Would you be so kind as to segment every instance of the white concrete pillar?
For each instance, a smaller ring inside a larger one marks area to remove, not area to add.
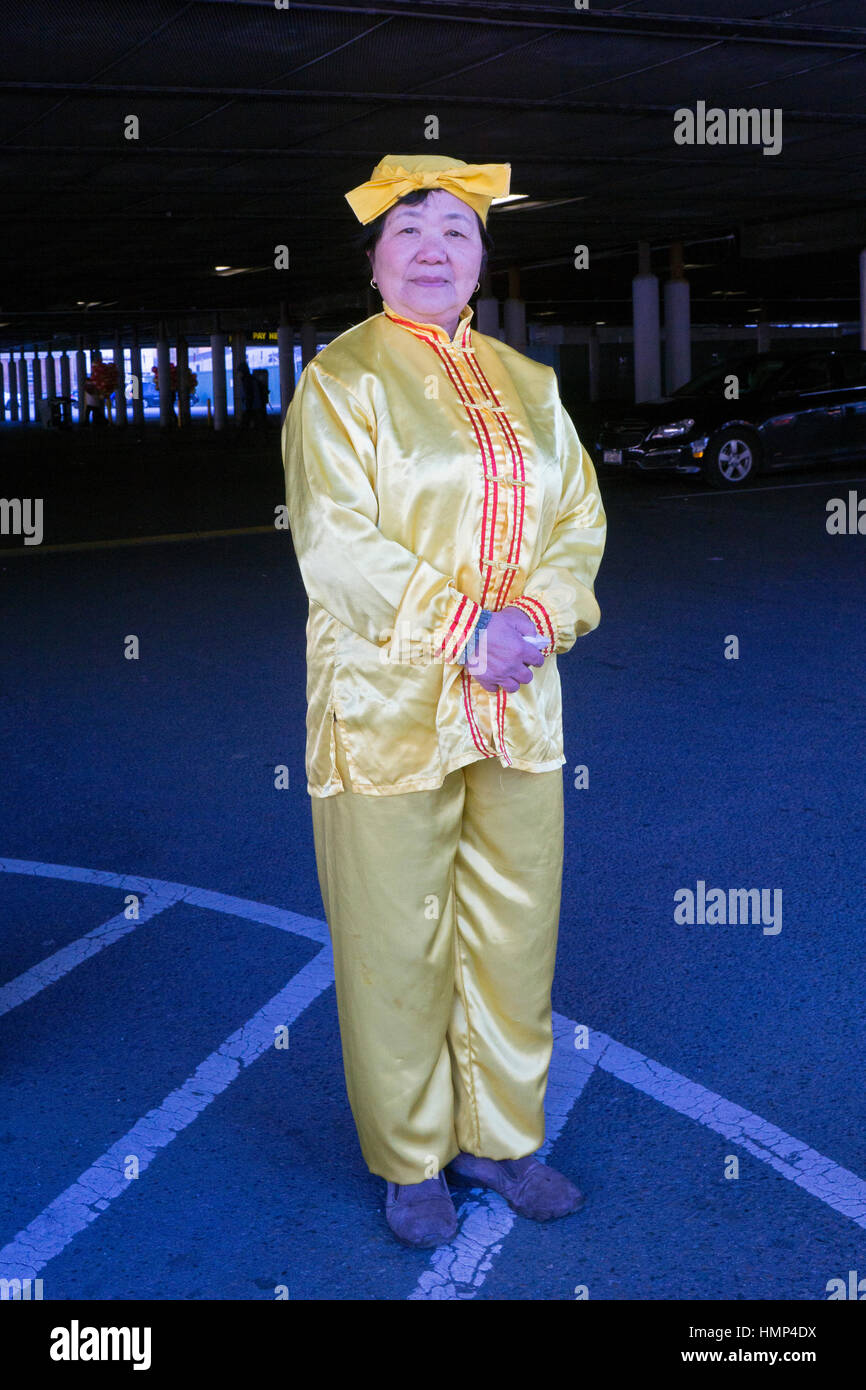
[[[526,329],[525,302],[521,296],[519,267],[511,266],[508,271],[508,296],[504,302],[503,313],[504,341],[520,352],[526,349]]]
[[[866,249],[862,249],[859,256],[860,286],[860,344],[861,350],[866,350]]]
[[[78,424],[82,426],[85,422],[85,411],[86,407],[85,396],[85,383],[87,376],[87,366],[85,353],[79,338],[79,346],[75,353],[76,373],[75,391],[78,402]]]
[[[601,388],[601,367],[600,342],[596,324],[590,327],[587,346],[588,350],[588,380],[589,400],[594,401],[599,400]]]
[[[161,323],[158,330],[159,334],[157,341],[157,362],[160,408],[160,427],[164,429],[171,428],[175,422],[172,397],[170,347],[166,332],[165,324]]]
[[[38,348],[34,348],[32,367],[33,397],[33,418],[35,423],[43,424],[42,402],[44,397],[42,362]]]
[[[243,417],[243,388],[241,376],[241,366],[246,359],[245,354],[245,335],[240,332],[236,332],[231,335],[231,363],[233,402],[233,419],[236,426],[241,424]]]
[[[136,428],[144,425],[144,410],[141,348],[137,326],[133,326],[131,339],[130,356],[130,378],[133,384],[132,405],[132,418]]]
[[[295,380],[294,371],[294,330],[288,319],[287,304],[283,301],[280,308],[280,319],[277,333],[280,394],[280,424],[282,424],[294,393]]]
[[[51,427],[56,417],[55,406],[57,392],[56,387],[56,366],[54,357],[49,346],[42,364],[43,370],[43,399],[48,409],[43,408],[42,419],[46,426]]]
[[[10,423],[17,424],[19,419],[18,396],[18,382],[16,366],[14,357],[14,353],[11,349],[7,366],[7,387],[10,398]]]
[[[114,336],[114,364],[117,370],[117,384],[115,392],[115,418],[117,426],[127,426],[126,378],[124,352],[122,337],[120,331],[116,330]]]
[[[493,295],[479,297],[476,301],[474,317],[472,321],[473,325],[480,333],[499,339],[500,327],[500,311],[498,299]]]
[[[71,391],[71,377],[69,355],[64,350],[60,355],[60,394],[63,399],[62,408],[62,418],[64,425],[72,425],[72,415],[70,403]]]
[[[188,426],[191,419],[188,376],[189,367],[188,348],[187,341],[183,335],[179,335],[177,342],[178,415],[179,425]]]
[[[210,338],[212,365],[213,413],[213,423],[215,431],[225,429],[227,422],[227,390],[225,356],[227,343],[225,334],[217,331],[212,333]]]
[[[526,323],[525,302],[521,299],[508,297],[504,302],[503,311],[504,341],[510,346],[519,351],[524,351],[526,347]]]
[[[690,286],[688,280],[677,278],[668,280],[664,288],[665,322],[665,388],[668,395],[691,379],[690,304]]]
[[[22,349],[17,365],[17,370],[19,389],[20,415],[21,423],[28,424],[31,418],[27,361]]]
[[[300,338],[302,361],[303,368],[316,356],[316,347],[317,333],[315,324],[308,321],[302,324],[300,332]]]
[[[635,401],[652,400],[661,396],[661,364],[658,279],[650,270],[650,249],[648,243],[641,243],[639,252],[640,258],[640,270],[632,280]]]

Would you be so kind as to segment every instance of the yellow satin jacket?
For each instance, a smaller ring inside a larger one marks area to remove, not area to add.
[[[606,521],[594,468],[560,399],[554,370],[471,328],[472,308],[465,306],[453,338],[441,326],[407,320],[385,304],[384,310],[343,333],[319,352],[302,373],[284,423],[282,441],[288,515],[294,548],[308,597],[306,769],[308,794],[324,798],[345,790],[335,762],[335,720],[355,792],[383,795],[438,788],[448,773],[479,758],[497,757],[503,765],[541,773],[564,764],[559,656],[601,621],[593,586],[605,544]],[[517,692],[487,692],[457,660],[484,608],[497,610],[516,603],[548,639],[544,663]]]

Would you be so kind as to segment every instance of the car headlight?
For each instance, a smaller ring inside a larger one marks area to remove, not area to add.
[[[694,419],[685,419],[678,421],[664,424],[656,427],[649,435],[649,439],[668,439],[678,437],[683,435],[693,428],[695,423]]]

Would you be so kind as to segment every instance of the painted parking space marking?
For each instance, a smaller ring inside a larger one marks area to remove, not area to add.
[[[768,1121],[660,1064],[602,1034],[593,1034],[604,1045],[598,1060],[599,1067],[679,1113],[697,1121],[753,1155],[821,1201],[866,1229],[866,1182]]]
[[[274,524],[206,531],[197,531],[146,536],[62,543],[35,546],[5,547],[0,548],[0,561],[6,557],[37,553],[42,555],[124,548],[157,544],[185,542],[261,534],[275,534]]]
[[[325,947],[278,992],[267,1004],[212,1052],[186,1081],[143,1117],[0,1251],[0,1279],[32,1279],[82,1231],[137,1181],[124,1176],[129,1155],[137,1156],[140,1175],[148,1168],[156,1156],[251,1064],[274,1047],[275,1030],[291,1023],[333,982],[333,962],[330,947]]]
[[[253,1062],[272,1048],[276,1028],[294,1021],[334,981],[327,923],[267,904],[167,881],[31,861],[1,859],[0,871],[127,889],[151,898],[155,913],[179,901],[304,935],[324,947],[281,991],[198,1066],[192,1076],[141,1119],[0,1251],[0,1278],[32,1278],[131,1185],[124,1175],[126,1155],[137,1154],[141,1171]],[[554,1144],[596,1067],[683,1115],[720,1134],[861,1227],[866,1229],[866,1182],[770,1122],[600,1032],[588,1030],[588,1047],[575,1049],[578,1024],[554,1012],[554,1045],[545,1104],[547,1138],[538,1155],[544,1159]],[[436,1249],[408,1299],[465,1299],[477,1295],[514,1222],[514,1212],[498,1194],[473,1189],[461,1208],[460,1230],[452,1245]],[[117,941],[117,917],[63,950],[73,952],[66,969],[79,963],[73,948],[101,940],[100,932]],[[62,976],[48,973],[39,988]],[[47,966],[65,953],[61,951],[41,964]],[[34,974],[28,970],[13,985]]]
[[[34,996],[42,989],[60,979],[77,966],[154,918],[167,908],[181,902],[268,925],[308,937],[324,945],[328,940],[326,924],[279,908],[175,883],[30,861],[0,859],[0,872],[55,878],[123,889],[144,899],[139,906],[137,919],[127,919],[123,911],[43,960],[0,988],[0,1016]]]
[[[546,1097],[547,1141],[537,1153],[545,1158],[596,1067],[725,1137],[860,1226],[866,1228],[866,1182],[766,1120],[600,1032],[589,1030],[588,1047],[575,1053],[576,1023],[553,1013],[554,1048],[549,1079],[554,1091],[549,1112]],[[427,1268],[408,1297],[412,1300],[469,1299],[478,1293],[515,1219],[515,1213],[498,1193],[472,1189],[470,1199],[461,1207],[459,1231],[452,1244],[435,1249]]]
[[[56,982],[77,966],[154,918],[179,899],[174,895],[161,896],[154,894],[144,898],[139,907],[137,919],[130,920],[121,912],[24,972],[0,988],[0,1016],[33,997],[48,985]]]
[[[471,1298],[479,1291],[516,1218],[514,1211],[498,1193],[470,1188],[470,1195],[460,1209],[459,1233],[448,1246],[439,1247],[433,1252],[428,1269],[421,1275],[408,1300],[447,1300]],[[587,1054],[574,1048],[574,1023],[555,1012],[553,1016],[554,1044],[545,1099],[546,1141],[538,1151],[540,1159],[546,1157],[565,1125],[576,1102],[595,1069]]]
[[[784,491],[820,487],[851,486],[856,483],[866,482],[866,478],[847,478],[845,479],[826,479],[812,482],[772,484],[753,487],[722,489],[715,489],[711,491],[692,492],[685,494],[660,494],[656,500],[700,500],[713,497],[747,496],[756,493],[770,491]]]

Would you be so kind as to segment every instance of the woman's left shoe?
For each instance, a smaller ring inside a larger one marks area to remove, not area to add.
[[[493,1160],[468,1154],[461,1151],[446,1169],[448,1177],[455,1185],[492,1187],[504,1197],[518,1214],[539,1221],[553,1220],[574,1213],[585,1205],[585,1196],[568,1178],[531,1155],[515,1160]]]

